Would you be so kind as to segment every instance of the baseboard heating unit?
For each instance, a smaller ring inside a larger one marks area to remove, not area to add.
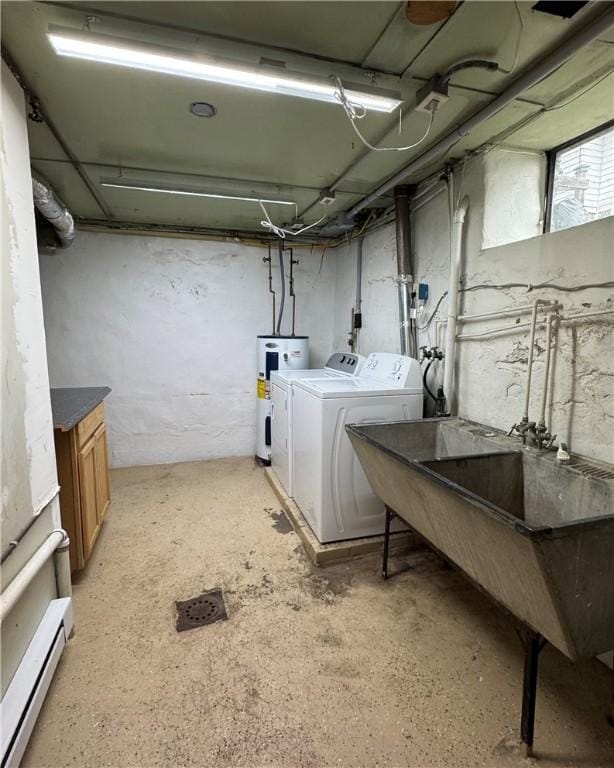
[[[2,759],[1,764],[2,768],[18,768],[60,657],[73,627],[72,598],[66,597],[51,601],[22,659],[0,704],[0,718],[1,726],[0,739]]]

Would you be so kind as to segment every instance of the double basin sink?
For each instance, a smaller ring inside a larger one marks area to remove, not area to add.
[[[396,423],[347,425],[347,432],[374,492],[396,514],[520,620],[572,659],[600,654],[614,648],[614,474],[609,466],[572,457],[570,463],[558,463],[555,452],[522,447],[518,440],[463,419],[426,419]]]

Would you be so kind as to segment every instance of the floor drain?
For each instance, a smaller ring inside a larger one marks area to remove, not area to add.
[[[228,618],[221,589],[212,589],[194,598],[184,601],[176,601],[177,617],[176,628],[178,632],[184,631],[213,623]]]

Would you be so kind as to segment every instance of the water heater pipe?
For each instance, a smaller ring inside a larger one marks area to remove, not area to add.
[[[278,248],[280,271],[280,279],[281,287],[279,313],[276,328],[275,335],[281,335],[281,328],[283,317],[285,298],[285,274],[282,239],[280,238],[278,242]]]
[[[269,293],[272,294],[272,335],[275,335],[276,319],[276,293],[273,287],[272,274],[272,261],[271,246],[269,242],[268,247],[268,256],[263,258],[264,262],[268,263],[268,275]]]
[[[451,415],[456,408],[456,399],[454,389],[454,376],[456,336],[459,296],[459,283],[462,252],[462,240],[464,223],[470,200],[465,196],[454,211],[451,232],[451,251],[447,308],[447,321],[446,340],[444,360],[444,393],[447,400],[447,410]]]
[[[292,320],[291,335],[295,336],[296,303],[296,296],[294,290],[294,276],[293,271],[294,265],[299,263],[293,256],[293,249],[289,247],[290,259],[289,291],[292,302]]]

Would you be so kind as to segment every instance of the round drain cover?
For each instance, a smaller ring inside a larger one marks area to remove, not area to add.
[[[185,609],[186,617],[192,621],[199,622],[209,619],[215,616],[219,609],[216,602],[207,598],[202,598],[194,601]]]

